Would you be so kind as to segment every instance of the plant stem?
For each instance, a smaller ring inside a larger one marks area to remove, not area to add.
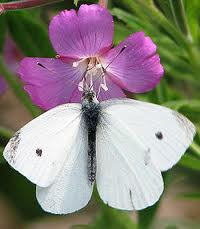
[[[175,9],[174,13],[175,12],[176,19],[178,23],[178,25],[180,29],[190,42],[192,42],[192,38],[189,28],[186,15],[185,12],[184,3],[183,5],[183,0],[175,0],[177,1],[173,2],[174,7],[173,8]]]
[[[179,28],[178,23],[176,17],[175,10],[174,12],[174,7],[172,1],[173,0],[169,0],[169,4],[171,12],[173,19],[174,22],[177,28]]]
[[[108,4],[108,0],[99,0],[99,5],[105,8],[107,8]]]
[[[3,59],[4,58],[0,57],[0,72],[4,77],[12,89],[13,91],[19,99],[31,114],[33,117],[37,117],[42,112],[35,106],[34,106],[26,93],[22,88],[19,81],[17,77],[13,76],[7,69],[4,64]]]
[[[64,0],[19,0],[21,1],[16,1],[5,3],[0,3],[0,14],[6,11],[22,9],[28,8],[37,7],[44,5],[50,4],[62,1]]]
[[[200,146],[194,142],[193,142],[190,147],[191,147],[191,148],[195,153],[196,155],[200,156]]]

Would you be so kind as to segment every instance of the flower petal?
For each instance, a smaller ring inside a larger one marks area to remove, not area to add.
[[[86,71],[87,65],[83,62],[76,68],[72,66],[72,63],[68,64],[58,59],[48,58],[24,58],[20,64],[19,73],[21,78],[25,84],[25,89],[31,97],[33,102],[37,105],[46,110],[50,109],[58,105],[65,103],[70,102],[74,92],[82,78],[85,71]]]
[[[162,66],[160,63],[160,59],[156,52],[156,46],[149,37],[145,37],[144,32],[138,32],[126,38],[126,40],[116,47],[112,49],[101,57],[101,61],[103,65],[106,69],[108,73],[111,73],[112,79],[114,81],[124,89],[133,92],[138,93],[142,93],[150,90],[154,88],[159,82],[163,75],[164,71]]]
[[[23,58],[23,55],[16,45],[12,38],[9,36],[7,36],[6,39],[3,50],[3,54],[4,60],[7,66],[12,72],[16,74],[17,70],[18,69],[20,60]]]
[[[126,97],[125,93],[122,91],[121,87],[120,87],[115,83],[107,76],[106,80],[106,84],[108,89],[109,90],[105,91],[102,89],[101,90],[98,97],[98,100],[101,101],[109,99],[118,98],[122,98]]]
[[[3,77],[0,75],[0,95],[4,93],[7,88],[7,85]]]
[[[94,56],[109,49],[111,47],[112,43],[114,28],[113,19],[111,15],[108,10],[99,6],[99,5],[94,4],[92,5],[81,5],[77,14],[74,10],[66,10],[62,12],[58,15],[53,18],[50,24],[49,29],[49,35],[53,46],[57,53],[61,55],[81,58],[85,57]]]

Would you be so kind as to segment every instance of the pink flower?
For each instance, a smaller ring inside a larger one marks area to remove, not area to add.
[[[19,66],[19,62],[22,58],[23,57],[21,52],[17,47],[15,43],[11,38],[10,36],[7,36],[5,42],[3,49],[3,55],[4,61],[7,67],[12,73],[16,74],[17,70],[17,69]],[[4,93],[6,91],[7,87],[6,81],[4,80],[3,76],[0,76],[0,94]]]
[[[98,100],[103,100],[116,97],[125,97],[124,90],[136,93],[141,93],[146,92],[154,88],[159,82],[163,75],[163,69],[158,54],[156,54],[156,46],[149,37],[145,37],[144,32],[138,32],[130,36],[116,47],[112,49],[112,44],[114,29],[113,18],[107,9],[101,7],[98,5],[94,4],[92,5],[82,5],[77,13],[73,10],[65,10],[53,18],[49,27],[49,33],[50,39],[55,50],[58,54],[58,58],[24,58],[20,65],[19,73],[25,84],[25,89],[32,98],[33,102],[44,109],[49,109],[57,105],[69,102],[78,102],[81,98],[81,86],[86,85],[89,87],[93,85],[94,89],[98,95]]]
[[[0,74],[0,95],[2,95],[5,91],[7,88],[7,87],[6,83],[4,79]]]
[[[7,36],[6,39],[3,51],[4,60],[6,65],[7,65],[8,69],[15,74],[17,73],[17,69],[19,68],[19,62],[22,60],[23,56],[22,52],[19,50],[17,46],[13,40],[10,36]]]

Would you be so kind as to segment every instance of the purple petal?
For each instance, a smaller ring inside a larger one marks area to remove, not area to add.
[[[73,64],[65,63],[59,59],[47,58],[25,58],[20,62],[19,73],[21,78],[25,84],[25,89],[31,97],[33,102],[37,105],[46,110],[47,110],[61,104],[65,103],[70,102],[74,92],[78,86],[78,84],[81,80],[84,73],[86,71],[87,65],[83,62],[76,68],[71,65]]]
[[[0,75],[0,95],[4,93],[7,88],[7,85],[3,77]]]
[[[125,93],[122,90],[120,86],[119,86],[115,83],[107,76],[106,80],[106,84],[108,88],[107,92],[106,90],[105,92],[102,88],[99,95],[98,100],[101,101],[109,99],[118,98],[122,98],[126,97]]]
[[[103,56],[101,58],[102,63],[107,72],[111,74],[113,82],[114,81],[124,89],[133,92],[138,93],[142,93],[150,90],[154,88],[158,84],[164,73],[163,67],[160,63],[160,59],[156,52],[156,46],[149,37],[145,37],[144,32],[138,32],[128,37],[124,42],[119,45],[111,50]]]
[[[17,47],[15,43],[12,39],[11,37],[7,36],[4,47],[3,52],[3,56],[6,64],[9,69],[10,70],[14,73],[17,73],[17,68],[18,70],[20,60],[24,57],[23,56],[19,49]]]
[[[92,5],[81,5],[77,14],[74,10],[66,10],[62,12],[58,15],[53,18],[50,24],[49,29],[49,35],[53,46],[57,53],[64,56],[68,56],[81,58],[85,57],[94,56],[100,53],[107,51],[111,47],[112,43],[114,28],[113,19],[111,15],[108,10],[99,6],[99,5],[94,4]]]

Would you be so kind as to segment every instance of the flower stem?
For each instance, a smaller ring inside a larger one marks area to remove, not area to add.
[[[105,8],[107,8],[108,4],[108,0],[99,0],[99,5]]]
[[[4,77],[13,91],[22,103],[32,115],[33,117],[37,117],[41,112],[37,107],[33,105],[31,101],[24,90],[23,90],[17,77],[13,76],[7,69],[4,64],[3,59],[4,58],[0,57],[0,72]]]
[[[0,14],[6,11],[13,10],[23,9],[28,8],[36,7],[49,4],[62,1],[64,0],[19,0],[21,1],[16,1],[4,3],[0,3]]]

